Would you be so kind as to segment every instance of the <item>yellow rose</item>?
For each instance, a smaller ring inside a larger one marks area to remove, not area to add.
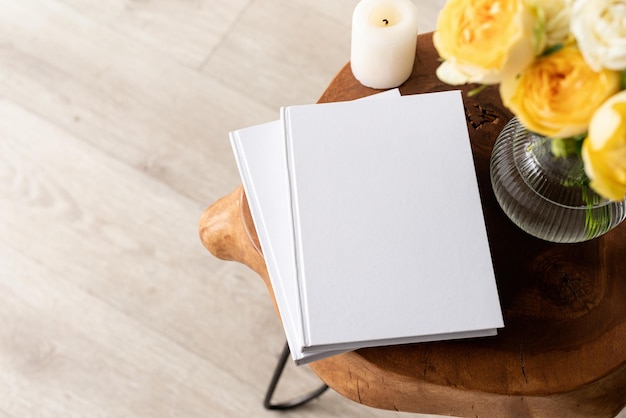
[[[445,61],[437,71],[438,78],[449,84],[462,84],[470,82],[476,82],[484,84],[497,84],[504,74],[512,73],[517,74],[532,61],[543,46],[536,43],[545,37],[533,35],[537,25],[537,8],[526,0],[449,0],[439,15],[433,41],[438,52]]]
[[[591,121],[587,138],[583,144],[582,155],[586,172],[591,181],[591,187],[599,194],[608,199],[621,200],[626,196],[626,91],[622,91],[609,99],[595,112]]]
[[[620,89],[620,76],[618,72],[606,70],[595,72],[590,68],[577,48],[571,45],[551,54],[537,59],[517,77],[506,77],[500,85],[500,92],[503,102],[520,120],[525,127],[529,130],[548,137],[565,138],[585,133],[594,112],[604,101]]]

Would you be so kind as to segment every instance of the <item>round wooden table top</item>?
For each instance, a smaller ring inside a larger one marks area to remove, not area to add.
[[[481,338],[362,349],[315,362],[310,365],[323,381],[345,397],[372,407],[394,410],[471,417],[614,417],[626,404],[626,226],[622,225],[600,238],[582,244],[552,244],[529,236],[512,224],[499,208],[492,191],[489,176],[489,159],[495,138],[512,115],[502,106],[496,87],[489,87],[477,96],[469,97],[466,93],[477,86],[463,86],[467,120],[505,324],[496,337]],[[200,221],[200,233],[203,244],[217,257],[241,262],[252,268],[263,278],[271,293],[271,285],[242,187],[207,208]],[[403,95],[456,89],[440,82],[434,74],[439,61],[432,43],[432,34],[419,35],[413,74],[399,89]],[[356,99],[379,92],[363,86],[356,80],[348,63],[338,74],[319,100],[325,102]]]

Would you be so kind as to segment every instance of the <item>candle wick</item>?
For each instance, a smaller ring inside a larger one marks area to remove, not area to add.
[[[384,22],[386,26],[387,24],[388,26],[389,22],[387,19],[383,19],[383,23]]]

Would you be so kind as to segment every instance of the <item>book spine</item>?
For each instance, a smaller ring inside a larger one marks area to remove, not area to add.
[[[281,120],[283,124],[283,139],[285,144],[286,158],[287,162],[288,182],[290,196],[293,225],[294,258],[296,266],[296,279],[299,296],[300,316],[302,324],[302,331],[303,351],[310,345],[310,330],[308,322],[308,311],[303,263],[301,240],[300,239],[301,235],[296,181],[295,164],[293,151],[292,130],[290,122],[290,107],[283,107],[280,112]]]

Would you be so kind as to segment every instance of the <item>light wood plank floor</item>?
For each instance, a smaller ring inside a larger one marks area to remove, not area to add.
[[[278,414],[262,410],[261,401],[283,341],[281,328],[260,278],[241,265],[219,261],[204,250],[197,237],[197,221],[205,207],[240,184],[226,134],[231,130],[276,119],[279,106],[314,102],[349,57],[350,17],[357,0],[104,0],[0,0],[0,357],[0,417],[272,417]],[[405,414],[370,409],[329,393],[289,417],[393,417]],[[317,386],[318,381],[308,368],[289,367],[281,391],[284,396]],[[421,31],[431,31],[442,1],[419,0]]]

